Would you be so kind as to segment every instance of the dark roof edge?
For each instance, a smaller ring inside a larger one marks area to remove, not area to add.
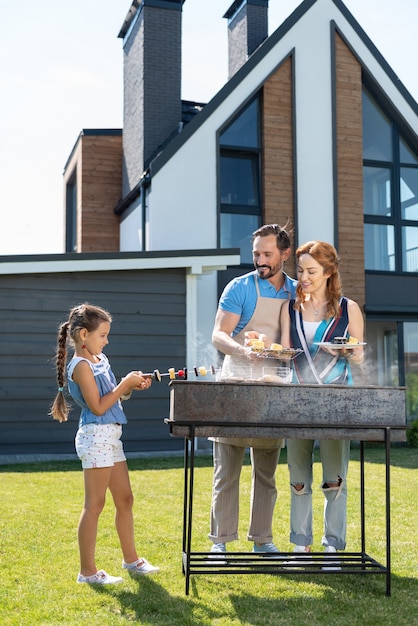
[[[122,26],[117,37],[123,39],[129,30],[132,23],[137,14],[142,8],[145,5],[157,7],[157,8],[181,10],[185,0],[134,0],[126,16]]]
[[[63,171],[65,172],[68,165],[71,160],[73,155],[80,140],[82,136],[123,136],[123,129],[114,128],[112,129],[82,129],[79,134],[67,159],[64,166]]]
[[[132,252],[70,253],[37,254],[23,255],[0,255],[0,275],[1,273],[1,263],[18,263],[20,262],[25,263],[29,261],[34,263],[48,261],[80,261],[103,260],[142,259],[164,258],[218,256],[233,255],[240,254],[239,248],[226,248],[224,249],[216,248],[214,249],[178,250],[149,251],[143,252],[132,251]]]
[[[251,5],[264,7],[268,7],[268,0],[235,0],[223,16],[223,18],[230,19],[235,15],[240,8],[246,4]]]
[[[407,102],[418,115],[418,103],[402,82],[386,60],[343,2],[340,0],[332,0],[333,2],[351,25],[357,34],[378,62]]]

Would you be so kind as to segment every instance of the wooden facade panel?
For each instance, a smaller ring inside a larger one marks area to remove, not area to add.
[[[164,372],[170,367],[183,368],[186,360],[186,294],[184,270],[149,270],[143,271],[91,272],[34,275],[0,276],[0,454],[31,453],[74,453],[74,437],[80,409],[74,407],[68,424],[58,424],[47,414],[56,391],[54,359],[58,326],[66,319],[71,306],[87,301],[108,309],[114,319],[106,351],[117,379],[133,369],[151,372],[157,368]],[[124,429],[125,448],[129,451],[176,450],[182,447],[182,443],[170,437],[163,420],[168,414],[169,393],[167,380],[160,383],[155,382],[147,392],[135,394],[124,406],[130,423]]]
[[[362,150],[362,79],[361,66],[339,35],[335,33],[336,69],[335,83],[336,87],[336,125],[337,147],[338,229],[338,249],[342,262],[342,281],[345,295],[357,301],[363,311],[365,302],[363,189]]]
[[[119,218],[114,213],[113,209],[120,200],[122,193],[122,135],[86,135],[82,137],[81,156],[77,175],[79,179],[79,196],[77,204],[78,218],[78,235],[77,252],[107,252],[119,250]]]
[[[263,187],[264,223],[278,223],[284,227],[287,223],[290,231],[294,228],[295,220],[294,193],[293,121],[292,84],[292,58],[288,58],[264,84],[263,89],[262,141],[263,149]],[[293,253],[286,265],[286,270],[290,275],[295,276],[294,258]],[[292,232],[292,246],[294,249],[294,238]]]

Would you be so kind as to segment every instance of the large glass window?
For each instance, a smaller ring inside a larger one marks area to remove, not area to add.
[[[239,247],[241,252],[241,264],[253,264],[252,253],[252,233],[259,227],[259,218],[255,215],[245,215],[221,213],[220,229],[221,235],[220,248],[228,248]]]
[[[365,241],[364,245],[365,255],[365,265],[368,270],[395,271],[395,253],[394,228],[392,225],[372,224],[365,223],[364,232]]]
[[[222,146],[253,148],[259,148],[258,109],[258,99],[255,99],[247,106],[227,129],[222,133],[220,141]]]
[[[397,323],[392,321],[368,321],[366,329],[367,333],[367,337],[366,358],[364,367],[354,368],[351,369],[356,376],[356,382],[381,386],[399,386],[398,349],[398,332]]]
[[[405,382],[407,389],[406,395],[407,399],[407,410],[408,422],[418,418],[418,322],[404,323],[404,344]]]
[[[374,321],[368,320],[367,325],[367,336],[366,359],[364,367],[352,368],[357,383],[369,384],[381,386],[406,386],[406,410],[408,422],[418,418],[418,322]],[[399,353],[399,343],[403,343],[403,355]],[[404,363],[400,369],[400,362]],[[403,342],[399,342],[400,336]]]
[[[219,166],[220,186],[220,247],[240,247],[242,264],[252,264],[251,243],[251,234],[261,225],[262,209],[260,178],[260,125],[259,100],[255,97],[222,132],[219,137],[220,155]]]
[[[367,270],[399,272],[418,272],[418,157],[401,132],[399,125],[385,114],[367,90],[363,88],[363,148],[364,216],[365,266]]]
[[[418,222],[418,168],[413,168],[401,167],[400,171],[401,175],[400,184],[400,195],[402,215],[402,219],[409,220],[414,220]]]
[[[393,152],[392,147],[392,137],[391,122],[376,105],[376,104],[366,90],[363,90],[362,106],[363,114],[363,159],[382,161],[391,161]]]
[[[403,253],[402,266],[404,271],[409,272],[418,272],[418,227],[407,226],[402,228],[402,245]]]
[[[260,206],[258,182],[259,177],[258,168],[258,161],[248,156],[241,155],[227,154],[225,151],[221,157],[221,169],[220,173],[221,189],[221,204],[226,205],[244,207],[249,207]]]
[[[73,252],[77,252],[77,170],[76,167],[66,185],[66,209],[65,207],[66,215],[65,244],[65,251],[68,253]]]
[[[364,201],[365,212],[369,215],[390,217],[392,212],[391,191],[391,171],[389,168],[377,167],[369,167],[365,166],[363,171]]]

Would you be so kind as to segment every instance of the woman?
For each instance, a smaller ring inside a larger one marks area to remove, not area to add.
[[[298,285],[296,299],[290,301],[288,307],[283,307],[281,314],[281,343],[285,346],[302,349],[303,353],[293,361],[294,370],[293,382],[308,384],[352,384],[351,363],[361,363],[363,359],[363,347],[355,344],[363,341],[364,322],[360,308],[356,302],[342,296],[338,254],[333,245],[320,241],[311,241],[300,246],[296,251]],[[326,553],[334,553],[338,550],[344,550],[346,543],[346,514],[347,492],[346,479],[350,450],[350,440],[324,440],[319,443],[322,467],[322,490],[325,496],[323,545]],[[287,452],[291,491],[290,541],[295,544],[294,552],[310,552],[313,541],[312,522],[312,475],[314,440],[287,440]],[[319,346],[317,342],[332,342],[335,337],[352,338],[353,344],[338,350]],[[334,562],[329,569],[339,569]]]

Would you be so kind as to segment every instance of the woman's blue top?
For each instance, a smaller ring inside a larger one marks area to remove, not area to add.
[[[322,321],[316,331],[313,342],[309,345],[306,339],[303,321],[302,312],[293,310],[294,300],[290,300],[289,304],[290,324],[290,339],[291,347],[302,349],[304,353],[293,360],[293,382],[311,384],[341,384],[352,385],[353,383],[350,365],[346,358],[340,358],[340,354],[333,355],[321,349],[316,343],[321,342],[332,342],[334,337],[349,337],[348,328],[349,323],[347,298],[343,297],[340,300],[340,308],[339,315]]]

